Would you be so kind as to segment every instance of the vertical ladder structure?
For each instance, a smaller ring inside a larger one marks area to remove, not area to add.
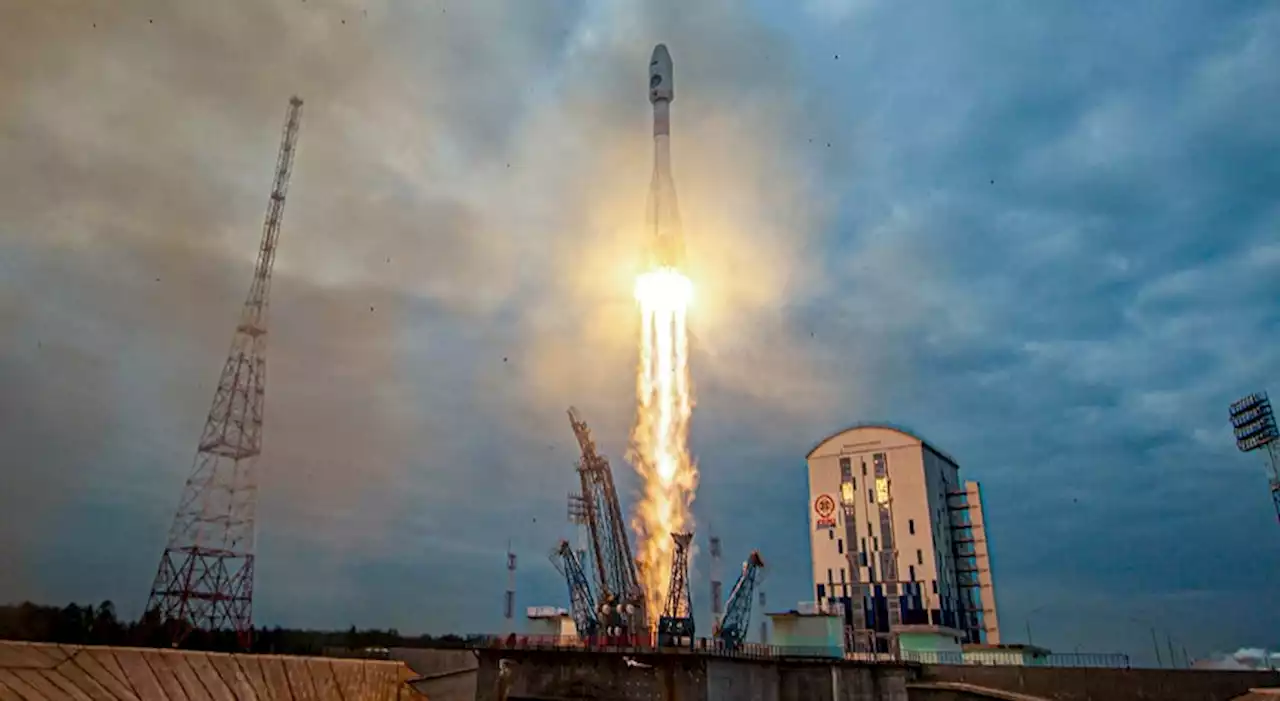
[[[966,641],[971,643],[1000,644],[1000,638],[993,579],[980,487],[976,481],[964,481],[959,489],[949,489],[947,499],[952,539],[952,548],[961,608],[957,613],[958,628],[965,632]]]

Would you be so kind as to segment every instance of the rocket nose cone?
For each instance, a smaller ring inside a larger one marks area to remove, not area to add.
[[[650,87],[650,101],[656,103],[660,101],[670,102],[674,99],[673,82],[673,63],[665,44],[657,44],[653,51],[649,68]]]

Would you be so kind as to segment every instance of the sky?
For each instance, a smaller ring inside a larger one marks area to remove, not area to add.
[[[114,601],[125,616],[141,613],[251,272],[288,97],[307,101],[272,287],[265,442],[261,463],[255,618],[261,625],[394,627],[403,632],[500,631],[507,542],[519,555],[517,606],[567,603],[547,554],[563,536],[575,448],[564,409],[579,406],[610,458],[628,504],[637,484],[623,457],[633,412],[637,317],[631,295],[652,156],[646,66],[654,43],[666,42],[675,61],[672,160],[695,283],[692,446],[702,472],[695,510],[699,533],[722,537],[729,571],[755,547],[766,557],[769,610],[810,599],[805,454],[825,436],[860,421],[905,424],[957,458],[965,477],[982,482],[1004,638],[1053,648],[1152,657],[1151,638],[1190,655],[1280,645],[1280,541],[1261,460],[1235,451],[1225,406],[1280,375],[1280,121],[1280,7],[1266,2],[893,3],[868,0],[649,2],[630,1],[250,0],[204,3],[0,0],[0,556],[0,601]],[[706,617],[706,556],[694,554],[694,604]]]

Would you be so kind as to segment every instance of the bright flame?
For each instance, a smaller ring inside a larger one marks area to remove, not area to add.
[[[631,461],[643,479],[643,492],[632,526],[637,530],[641,583],[645,590],[648,618],[653,622],[662,613],[675,552],[671,534],[692,530],[691,506],[698,481],[697,468],[687,449],[688,426],[693,404],[688,361],[687,313],[693,298],[693,284],[677,269],[663,267],[638,276],[634,292],[642,314],[640,358],[637,381],[637,414],[632,436]]]

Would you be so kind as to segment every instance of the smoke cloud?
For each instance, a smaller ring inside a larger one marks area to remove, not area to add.
[[[756,546],[770,564],[769,601],[810,599],[803,454],[824,435],[860,420],[887,420],[915,427],[983,483],[1005,622],[1036,610],[1037,644],[1111,651],[1115,617],[1091,608],[1085,592],[1134,592],[1168,603],[1147,618],[1205,651],[1267,636],[1280,622],[1255,596],[1277,578],[1277,558],[1257,555],[1257,534],[1275,527],[1259,466],[1234,450],[1222,407],[1276,377],[1275,181],[1280,12],[1266,3],[1080,3],[1048,8],[1006,4],[924,9],[873,0],[812,0],[804,3],[434,0],[233,0],[202,2],[43,0],[0,8],[0,561],[0,600],[115,600],[124,616],[142,608],[250,275],[288,96],[307,100],[273,287],[256,608],[260,622],[317,626],[394,625],[403,630],[499,630],[507,540],[520,555],[519,603],[564,603],[564,587],[544,555],[567,531],[564,515],[576,452],[563,410],[578,404],[614,466],[629,504],[636,482],[622,459],[633,414],[637,313],[631,296],[652,159],[645,65],[654,43],[666,43],[674,57],[673,168],[696,290],[691,322],[696,406],[690,439],[702,472],[695,517],[723,538],[727,575]],[[1089,629],[1079,641],[1053,630],[1054,615]],[[705,579],[693,572],[695,609],[705,611]],[[1165,597],[1192,590],[1215,604]]]
[[[812,173],[787,147],[801,104],[784,44],[724,1],[689,10],[674,3],[422,3],[282,1],[220,3],[36,3],[6,10],[0,46],[0,72],[0,132],[9,144],[0,174],[1,321],[8,343],[0,355],[7,396],[0,438],[16,468],[0,502],[0,548],[23,579],[0,581],[0,598],[117,598],[126,612],[142,602],[250,273],[286,99],[295,92],[307,100],[271,300],[266,443],[261,465],[260,590],[264,615],[321,623],[279,595],[282,580],[325,581],[300,595],[301,603],[331,606],[337,623],[367,588],[368,563],[412,554],[415,587],[448,586],[432,569],[477,567],[523,530],[535,554],[559,537],[573,451],[563,408],[582,405],[626,484],[629,468],[620,461],[632,408],[636,313],[630,295],[651,160],[644,66],[652,44],[665,40],[676,54],[675,165],[698,286],[699,373],[708,384],[767,402],[812,370],[777,338],[779,304],[813,285],[805,275],[824,212],[805,190]],[[67,577],[79,556],[108,550],[125,553],[123,567],[95,568],[79,583]],[[131,524],[83,537],[91,513]]]

